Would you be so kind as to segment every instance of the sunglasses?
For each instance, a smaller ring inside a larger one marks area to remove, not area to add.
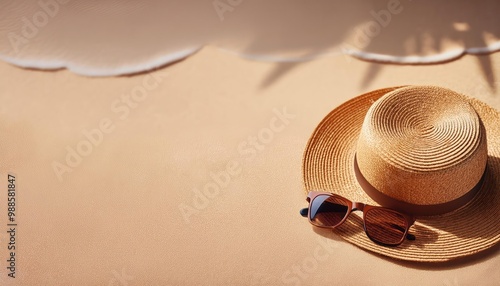
[[[310,223],[317,227],[334,229],[344,223],[352,211],[361,210],[363,214],[364,230],[368,237],[373,241],[378,244],[386,246],[396,246],[402,243],[406,239],[411,240],[415,240],[415,236],[408,233],[409,228],[415,221],[414,217],[387,208],[369,205],[357,202],[353,202],[341,196],[330,193],[318,192],[310,191],[306,200],[309,202],[309,208],[303,208],[300,212],[303,217],[307,216]]]

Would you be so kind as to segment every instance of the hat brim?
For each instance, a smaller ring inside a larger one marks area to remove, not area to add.
[[[492,247],[500,241],[500,112],[477,100],[464,96],[477,112],[485,127],[487,135],[488,158],[486,171],[482,187],[471,201],[457,210],[441,215],[419,218],[409,231],[417,237],[414,241],[407,240],[397,247],[380,246],[369,239],[364,232],[362,218],[353,213],[345,223],[334,232],[347,241],[363,249],[401,260],[428,262],[442,262],[474,254]],[[303,179],[306,193],[312,190],[321,190],[338,194],[353,201],[379,205],[366,194],[356,180],[354,165],[357,141],[365,115],[372,104],[383,95],[398,88],[393,87],[373,91],[359,96],[344,103],[329,113],[316,128],[308,142],[303,157]]]

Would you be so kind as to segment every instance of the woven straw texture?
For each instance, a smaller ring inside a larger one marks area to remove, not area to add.
[[[366,115],[370,108],[380,97],[402,88],[395,87],[373,91],[357,97],[343,104],[328,114],[315,130],[308,143],[303,158],[303,177],[306,193],[311,190],[319,190],[335,193],[354,201],[377,205],[360,187],[355,177],[354,162],[361,132],[366,139],[379,129],[396,124],[417,126],[417,134],[413,136],[411,149],[422,150],[420,156],[409,156],[403,152],[392,156],[384,146],[403,144],[391,137],[392,144],[377,145],[375,153],[384,154],[393,165],[402,165],[407,169],[432,174],[438,174],[444,170],[447,176],[434,176],[429,182],[435,181],[435,186],[453,185],[456,193],[451,191],[439,192],[440,188],[431,189],[421,188],[414,182],[408,182],[410,189],[419,194],[416,198],[421,205],[424,201],[430,204],[453,199],[472,187],[477,181],[477,176],[484,169],[483,150],[485,129],[487,145],[486,171],[482,187],[471,201],[459,209],[441,215],[420,217],[409,231],[417,237],[414,241],[407,240],[397,247],[386,247],[377,245],[368,238],[364,232],[361,214],[353,213],[345,223],[334,231],[347,241],[364,249],[386,256],[409,261],[436,262],[446,261],[474,254],[491,247],[500,241],[500,112],[477,100],[461,95],[458,101],[453,100],[448,104],[446,98],[430,106],[429,120],[414,120],[414,112],[397,111],[406,103],[397,104],[385,109],[394,113],[374,117],[387,122],[377,122],[378,128],[362,131],[363,122],[370,119]],[[423,94],[427,92],[441,92],[445,89],[434,87],[409,87],[410,98],[414,98],[414,90],[421,90]],[[391,130],[408,130],[395,125],[386,130],[382,130],[378,136],[390,136]],[[476,112],[484,126],[483,132],[477,119]],[[424,108],[413,102],[408,102],[414,108]],[[408,135],[395,134],[397,139]],[[403,195],[399,199],[412,200]],[[451,147],[449,143],[453,141],[458,143]],[[469,102],[465,106],[460,101]]]

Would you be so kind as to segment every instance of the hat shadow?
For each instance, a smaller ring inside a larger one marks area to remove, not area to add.
[[[397,264],[406,267],[425,270],[442,270],[458,268],[476,264],[494,257],[500,253],[500,243],[488,249],[466,257],[458,258],[448,261],[437,262],[411,261],[402,260],[382,255],[378,253],[365,250],[371,254],[389,262]],[[413,245],[419,247],[423,247],[427,244],[430,244],[437,240],[438,233],[422,225],[414,225],[409,231],[417,237],[414,241],[407,240],[402,244],[397,247],[403,250],[406,249]],[[317,234],[340,243],[348,243],[347,241],[343,240],[339,234],[341,233],[346,226],[342,226],[334,230],[312,226],[313,231]],[[354,233],[364,232],[362,219],[356,215],[351,215],[344,224],[357,226]],[[427,236],[426,243],[420,243],[418,238],[425,234]]]
[[[469,256],[458,258],[449,261],[437,262],[423,262],[409,261],[399,260],[384,256],[375,253],[376,255],[385,260],[398,264],[402,266],[425,270],[445,270],[450,269],[461,268],[466,266],[470,266],[487,260],[496,256],[500,253],[500,244],[497,244],[492,247],[486,250],[473,254]]]
[[[490,211],[494,211],[494,209],[500,207],[500,206],[495,204],[497,202],[495,201],[488,200],[484,198],[479,199],[480,193],[481,191],[498,192],[500,191],[500,171],[500,158],[489,155],[487,163],[487,167],[485,171],[484,184],[485,185],[491,186],[492,189],[486,190],[482,190],[467,204],[464,207],[472,203],[476,204],[480,204],[480,214],[475,214],[478,215],[487,213]],[[446,230],[458,237],[471,239],[474,238],[491,238],[494,234],[481,235],[477,235],[481,232],[470,231],[476,226],[472,225],[468,228],[452,229],[448,229]],[[425,220],[425,224],[431,226],[435,228],[439,228],[438,224],[435,224],[431,217],[422,217],[423,220]],[[460,212],[460,209],[455,210]]]
[[[472,265],[496,256],[500,253],[500,243],[498,243],[487,249],[471,255],[449,261],[438,263],[426,263],[402,261],[396,261],[396,263],[406,266],[424,269],[448,269]],[[493,156],[488,156],[488,163],[485,175],[485,184],[494,187],[489,191],[496,192],[500,192],[500,178],[500,158]],[[468,228],[446,229],[451,233],[457,237],[465,239],[483,238],[484,239],[493,238],[494,233],[478,235],[479,232],[474,231],[473,229],[476,225],[472,225]],[[489,200],[482,200],[480,209],[481,213],[492,211],[500,206]],[[427,220],[424,224],[438,229],[438,226],[434,224],[432,220]],[[385,259],[389,258],[383,257]]]

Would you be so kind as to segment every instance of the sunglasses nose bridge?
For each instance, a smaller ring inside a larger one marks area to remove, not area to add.
[[[352,211],[357,211],[355,210],[363,211],[365,206],[365,204],[363,203],[357,202],[353,202],[352,207]]]

